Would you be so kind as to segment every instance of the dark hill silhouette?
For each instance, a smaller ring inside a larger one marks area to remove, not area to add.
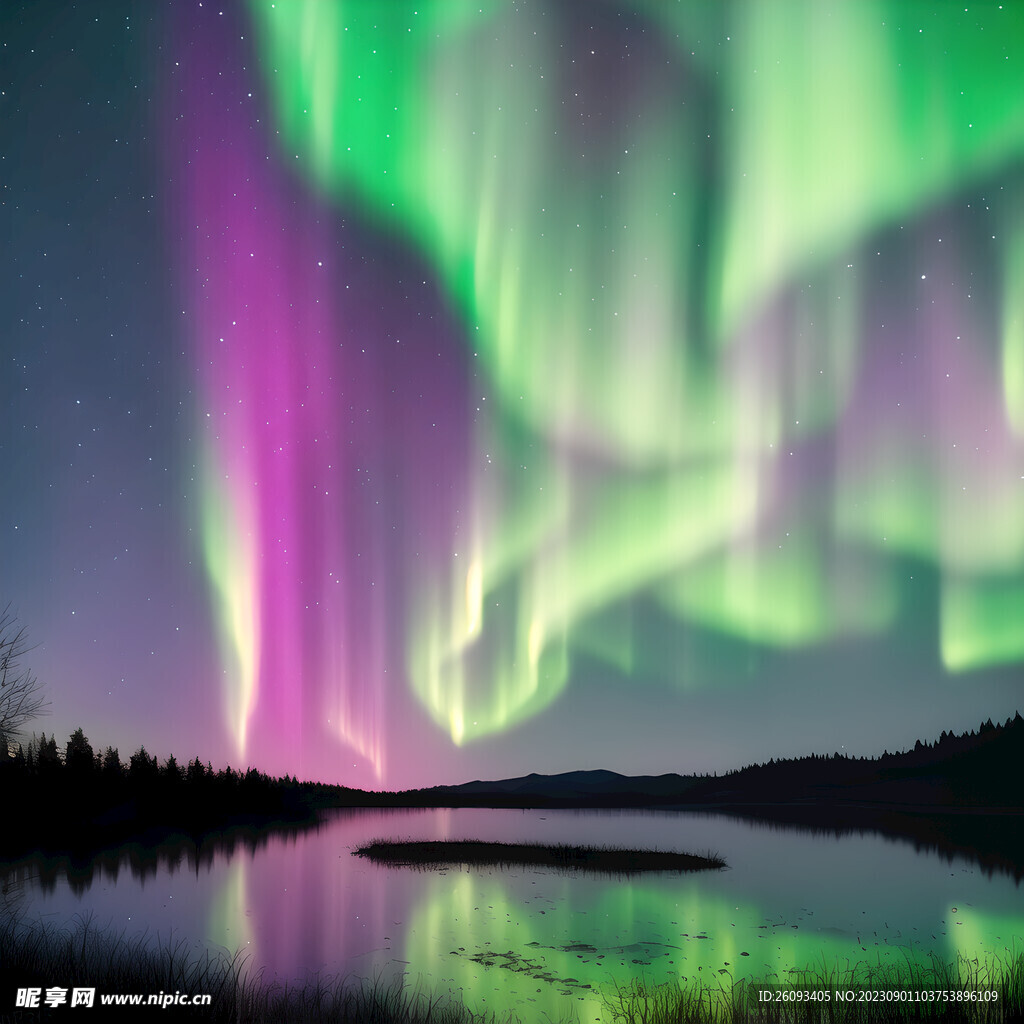
[[[494,793],[525,796],[538,795],[561,799],[584,798],[603,795],[631,795],[639,793],[674,797],[694,784],[695,778],[672,773],[656,776],[627,776],[607,770],[589,770],[568,772],[550,776],[533,773],[527,776],[512,779],[493,781],[475,781],[453,787],[438,787],[442,791],[454,790],[468,795]]]
[[[917,741],[913,749],[868,760],[834,752],[751,765],[720,776],[685,776],[676,774],[631,777],[608,771],[579,771],[550,776],[533,774],[515,779],[480,781],[397,794],[412,803],[455,805],[518,806],[695,806],[787,804],[872,804],[906,808],[972,810],[1024,810],[1024,783],[1020,772],[1024,757],[1024,722],[1019,713],[1000,726],[988,720],[977,729],[958,735],[944,731],[936,742]]]

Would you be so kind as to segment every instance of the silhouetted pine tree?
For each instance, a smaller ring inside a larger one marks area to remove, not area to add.
[[[68,770],[81,777],[91,775],[94,768],[94,756],[93,749],[80,726],[72,734],[66,747],[65,756],[65,765]]]
[[[159,773],[156,757],[148,754],[143,744],[130,758],[129,765],[129,779],[134,783],[141,785],[149,784],[157,778]]]
[[[108,746],[102,756],[102,772],[104,779],[108,781],[119,780],[123,777],[123,767],[119,759],[118,749]]]
[[[55,738],[51,736],[48,740],[43,732],[40,738],[37,757],[38,769],[40,773],[52,773],[60,769],[61,761]]]
[[[178,764],[176,759],[172,753],[167,759],[164,764],[162,771],[163,777],[173,785],[183,781],[183,777],[181,769]]]

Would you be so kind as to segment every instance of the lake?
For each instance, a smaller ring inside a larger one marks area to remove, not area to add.
[[[330,811],[316,830],[271,835],[255,847],[240,843],[198,859],[189,843],[147,857],[129,849],[85,864],[27,861],[19,867],[20,908],[29,920],[64,924],[88,916],[95,926],[234,953],[241,948],[268,979],[300,980],[312,973],[387,980],[397,973],[435,993],[455,992],[474,1010],[515,1010],[523,1020],[564,1019],[572,1006],[581,1021],[603,1019],[603,993],[633,980],[776,978],[794,967],[840,968],[938,956],[941,961],[1015,955],[1024,950],[1024,900],[1014,875],[869,832],[836,836],[690,812],[450,809]],[[561,874],[545,869],[389,868],[351,855],[352,849],[380,837],[410,839],[479,839],[546,843],[581,842],[720,853],[729,868],[683,875],[657,873],[629,878]]]

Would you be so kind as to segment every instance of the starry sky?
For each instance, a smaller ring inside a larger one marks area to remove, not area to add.
[[[1024,678],[1024,12],[1015,4],[926,5],[899,0],[637,0],[282,0],[76,3],[42,0],[0,10],[0,193],[4,270],[0,278],[0,591],[37,643],[30,660],[53,706],[38,726],[62,740],[79,724],[95,745],[189,757],[360,786],[395,788],[598,767],[629,773],[710,771],[810,751],[873,754],[1015,713]]]

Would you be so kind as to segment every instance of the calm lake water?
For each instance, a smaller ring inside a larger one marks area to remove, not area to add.
[[[712,815],[664,812],[600,812],[457,809],[333,812],[316,831],[270,838],[256,850],[240,845],[200,863],[185,850],[175,864],[163,859],[144,874],[116,857],[79,871],[24,869],[22,907],[28,920],[64,924],[88,915],[96,926],[232,952],[242,948],[267,977],[293,981],[311,973],[387,979],[398,973],[436,993],[453,990],[475,1009],[515,1009],[524,1020],[564,1019],[571,1004],[581,1021],[602,1019],[602,992],[638,977],[648,980],[780,976],[795,966],[839,967],[937,954],[942,961],[1024,952],[1024,895],[1014,877],[873,834],[836,837],[772,828]],[[721,853],[729,868],[683,875],[655,874],[628,879],[561,874],[541,869],[420,869],[380,867],[350,852],[378,837],[424,839],[469,838],[550,843],[568,841]]]

